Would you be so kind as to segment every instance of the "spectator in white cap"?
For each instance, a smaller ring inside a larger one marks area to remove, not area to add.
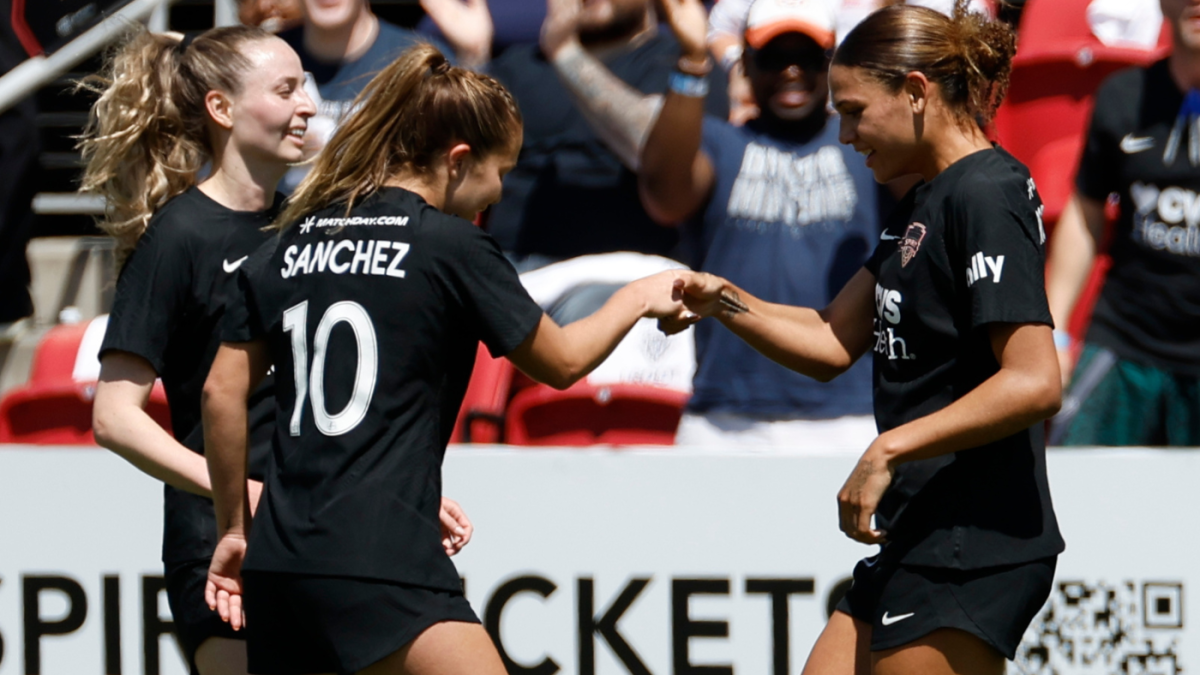
[[[827,108],[829,51],[835,43],[835,17],[825,0],[757,0],[747,13],[742,60],[760,116],[741,127],[703,113],[713,63],[706,48],[707,16],[700,0],[663,0],[663,13],[684,52],[664,97],[642,96],[606,73],[600,63],[577,58],[552,60],[603,136],[634,148],[642,204],[660,224],[684,223],[683,238],[695,247],[696,268],[735,280],[740,287],[790,305],[824,307],[863,263],[879,234],[876,182],[850,147],[838,144],[838,125],[830,120]],[[679,428],[677,442],[695,444],[794,446],[799,437],[810,447],[861,450],[877,436],[871,412],[871,371],[864,361],[833,383],[819,383],[774,363],[719,326],[702,323],[696,326],[697,367],[693,396]],[[552,56],[567,36],[545,29],[542,50]],[[658,110],[639,126],[633,110]],[[556,27],[553,11],[546,26]]]

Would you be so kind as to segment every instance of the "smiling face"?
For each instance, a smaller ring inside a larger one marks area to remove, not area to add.
[[[315,105],[303,88],[305,75],[298,56],[282,39],[272,38],[244,43],[240,50],[250,63],[250,69],[242,76],[240,92],[229,95],[232,124],[230,131],[232,144],[245,159],[284,164],[296,163],[305,159],[304,138],[308,118],[316,114]]]
[[[918,121],[912,107],[910,96],[903,87],[894,92],[870,76],[861,68],[834,64],[830,70],[830,85],[833,104],[840,116],[839,142],[852,146],[866,157],[866,164],[873,172],[877,181],[884,183],[904,175],[918,173],[920,148],[916,130]]]
[[[809,36],[799,33],[792,32],[782,34],[766,43],[761,49],[747,49],[744,53],[743,64],[756,101],[765,114],[782,121],[793,121],[806,119],[815,113],[823,114],[828,94],[827,58],[825,49]]]
[[[487,207],[501,200],[503,177],[515,167],[522,142],[522,133],[517,133],[513,143],[506,148],[477,159],[472,155],[464,159],[458,178],[452,179],[442,211],[471,221]]]

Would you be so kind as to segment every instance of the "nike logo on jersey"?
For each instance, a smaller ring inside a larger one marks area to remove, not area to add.
[[[884,626],[888,626],[911,617],[915,615],[915,612],[894,616],[890,616],[886,610],[881,620],[881,624]]]
[[[223,259],[223,268],[226,273],[232,273],[236,271],[249,256],[243,256],[243,257],[232,262]]]
[[[886,231],[881,233],[880,240],[884,241],[888,241],[897,240],[901,238],[899,235],[890,235]]]
[[[1136,137],[1132,134],[1127,134],[1122,139],[1119,146],[1121,150],[1127,154],[1134,154],[1142,152],[1151,148],[1155,145],[1153,137]]]

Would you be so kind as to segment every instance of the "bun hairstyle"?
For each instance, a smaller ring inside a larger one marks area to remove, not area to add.
[[[238,94],[243,76],[252,65],[239,49],[246,42],[275,38],[270,33],[254,27],[232,26],[209,30],[190,41],[137,29],[130,38],[110,53],[100,74],[83,79],[77,87],[99,94],[78,144],[86,165],[80,189],[106,198],[106,211],[97,226],[117,240],[116,259],[119,268],[136,245],[154,211],[195,183],[197,172],[213,155],[204,96],[213,89]]]
[[[521,133],[522,118],[514,98],[499,82],[489,76],[454,66],[431,44],[419,44],[407,50],[397,59],[377,74],[355,99],[353,112],[338,128],[277,219],[276,224],[281,230],[308,213],[344,201],[348,213],[356,201],[370,194],[402,170],[428,174],[438,156],[454,143],[468,143],[474,156],[480,158],[509,147]]]
[[[919,6],[895,5],[881,9],[871,14],[850,32],[835,53],[832,64],[862,68],[878,81],[896,92],[902,86],[908,73],[917,71],[940,85],[946,101],[963,121],[975,121],[982,125],[989,123],[1007,91],[1012,61],[1016,48],[1016,36],[1009,25],[968,11],[968,0],[956,0],[952,16]]]

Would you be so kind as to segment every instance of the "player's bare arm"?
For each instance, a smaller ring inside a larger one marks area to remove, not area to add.
[[[668,318],[683,325],[692,320],[681,300],[686,271],[668,271],[632,282],[615,293],[604,306],[592,315],[563,327],[544,315],[532,334],[509,355],[509,359],[531,378],[559,389],[567,388],[599,366],[640,318]]]
[[[838,495],[840,526],[848,536],[865,544],[881,543],[887,534],[870,528],[870,521],[896,467],[900,464],[982,446],[1019,432],[1054,415],[1060,408],[1062,389],[1050,327],[1042,324],[990,324],[989,331],[992,350],[1000,366],[998,372],[950,405],[936,412],[885,432],[868,448]]]
[[[872,325],[874,313],[874,278],[867,270],[860,270],[827,307],[821,310],[771,303],[757,298],[723,278],[703,273],[690,274],[685,289],[685,303],[696,315],[716,317],[728,328],[764,355],[788,368],[822,381],[828,381],[846,370],[866,352],[873,338]]]
[[[185,447],[144,411],[158,374],[144,358],[127,352],[113,351],[103,357],[93,408],[93,431],[98,444],[113,451],[145,473],[174,487],[206,497],[211,495],[208,473],[203,457]]]

